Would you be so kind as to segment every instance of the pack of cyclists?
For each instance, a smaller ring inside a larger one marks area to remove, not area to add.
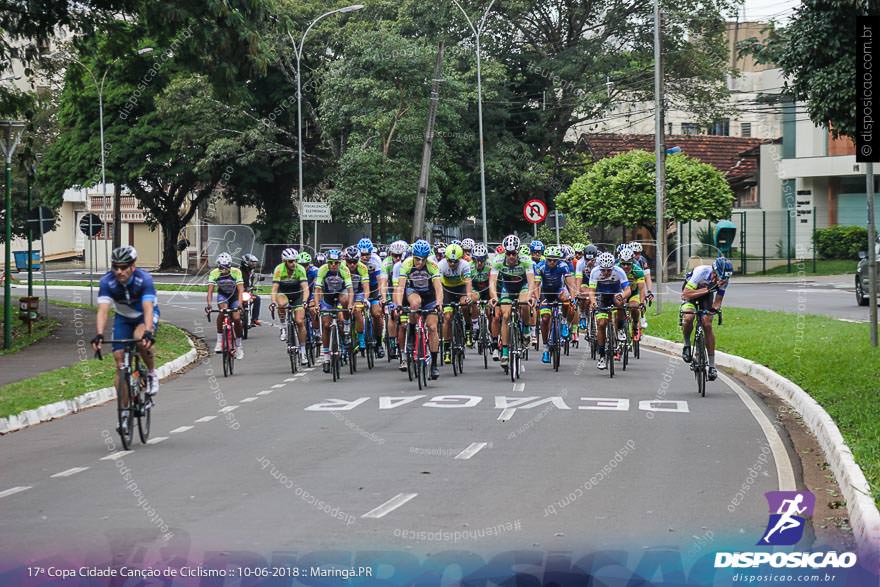
[[[369,338],[379,359],[388,348],[389,360],[398,360],[401,371],[406,371],[404,347],[412,313],[423,311],[431,379],[439,378],[439,364],[452,361],[452,313],[461,312],[465,327],[464,344],[471,349],[478,339],[491,341],[486,352],[506,370],[509,360],[511,337],[542,350],[541,363],[551,363],[550,348],[555,336],[577,344],[581,333],[595,345],[598,370],[605,369],[610,355],[625,340],[637,341],[648,326],[645,310],[654,298],[650,269],[639,242],[624,243],[612,250],[603,250],[594,244],[548,245],[536,239],[525,245],[517,235],[509,235],[494,249],[470,239],[432,245],[423,239],[410,244],[400,239],[379,250],[367,237],[344,249],[330,249],[313,255],[289,246],[282,251],[280,263],[271,271],[271,309],[281,321],[280,340],[288,339],[287,324],[296,329],[301,364],[308,365],[305,345],[314,335],[325,370],[329,370],[330,353],[329,328],[334,316],[343,326],[343,334],[355,350],[363,351]],[[151,347],[155,340],[159,311],[150,273],[134,267],[137,253],[132,246],[113,250],[113,267],[101,280],[95,348],[100,348],[110,303],[117,304],[113,338],[141,337],[140,351],[153,375]],[[691,340],[696,312],[700,309],[709,361],[708,379],[716,379],[712,314],[720,309],[733,271],[731,262],[721,256],[710,264],[695,267],[683,280],[681,308],[684,362],[691,362]],[[236,359],[243,358],[241,307],[243,298],[250,299],[250,326],[259,326],[260,296],[255,294],[260,260],[252,254],[243,255],[237,268],[228,253],[221,253],[208,277],[207,307],[230,308],[234,327]],[[615,320],[617,341],[605,340],[608,321]],[[221,351],[221,320],[218,314],[216,352]],[[560,330],[551,335],[551,318],[555,310]],[[152,374],[148,386],[152,395],[159,389]],[[520,324],[519,332],[511,332],[511,324]],[[480,324],[486,324],[488,333],[479,332]],[[518,321],[511,320],[511,313],[518,313]]]

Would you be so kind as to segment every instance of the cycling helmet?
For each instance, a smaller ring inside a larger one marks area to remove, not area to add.
[[[712,268],[714,273],[722,280],[729,279],[733,273],[733,267],[731,262],[724,257],[717,257],[713,263]]]
[[[615,259],[613,254],[606,252],[600,254],[597,259],[597,263],[599,267],[605,269],[609,269],[613,267],[615,262]]]
[[[356,248],[360,251],[368,252],[369,253],[373,252],[374,247],[372,241],[366,237],[359,240]]]
[[[435,253],[436,257],[441,258],[445,256],[446,250],[447,249],[446,245],[441,245],[443,246],[437,246],[435,250]]]
[[[428,242],[424,240],[420,239],[413,244],[413,256],[416,257],[427,258],[431,253],[431,248]]]
[[[326,256],[326,261],[333,261],[340,262],[342,255],[341,251],[336,249],[332,249],[327,251]]]
[[[461,246],[461,242],[462,241],[455,239],[450,242],[450,245],[456,245]]]
[[[435,245],[435,249],[445,249],[447,245],[446,244],[446,243],[442,241],[438,241]]]
[[[379,255],[380,259],[384,259],[383,260],[388,257],[388,255],[387,251],[383,251],[380,251]]]
[[[503,254],[505,249],[503,245],[499,244],[496,248],[495,250],[497,254]]]
[[[621,263],[632,263],[634,254],[632,249],[628,246],[621,249],[618,257]]]
[[[216,260],[218,267],[223,268],[229,268],[232,264],[232,256],[228,253],[225,252],[218,255]]]
[[[360,256],[360,251],[358,246],[350,246],[345,249],[345,256],[346,260],[359,260]]]
[[[635,252],[638,253],[642,252],[642,244],[637,241],[633,241],[629,243],[629,247]]]
[[[470,238],[466,238],[461,241],[461,245],[460,245],[465,252],[472,251],[476,244],[474,240]]]
[[[395,255],[404,255],[407,251],[407,242],[400,240],[394,242],[389,246],[389,250],[390,254]]]
[[[582,252],[585,247],[584,243],[579,242],[575,242],[572,246],[575,252]]]
[[[135,262],[137,258],[137,252],[135,248],[131,246],[122,246],[114,249],[111,254],[111,263],[116,264],[130,264]]]
[[[317,253],[315,257],[314,262],[315,266],[319,267],[323,265],[326,261],[326,255],[323,253]]]
[[[564,258],[569,259],[573,257],[574,255],[574,249],[569,245],[566,244],[561,246],[561,251],[564,257]]]
[[[304,265],[308,265],[311,264],[312,260],[311,255],[305,252],[304,252],[299,255],[299,262]]]
[[[559,259],[562,257],[562,253],[559,247],[551,245],[546,248],[545,252],[545,256],[548,260],[551,259]]]
[[[521,247],[521,242],[518,236],[514,235],[507,235],[503,240],[501,244],[502,251],[506,251],[511,252],[516,251]]]
[[[620,243],[616,248],[616,254],[619,255],[621,251],[625,248],[628,248],[628,244],[626,243]]]
[[[446,258],[450,261],[460,260],[463,256],[464,252],[461,246],[457,244],[453,243],[448,246],[445,253]]]
[[[259,258],[252,254],[248,253],[243,256],[243,260],[248,266],[252,268],[256,268],[259,264]]]
[[[583,251],[585,259],[593,259],[599,255],[599,250],[595,245],[591,244],[584,247]]]
[[[476,260],[483,261],[487,259],[488,255],[488,250],[485,244],[479,243],[475,243],[473,249],[473,258]]]
[[[544,251],[545,247],[544,243],[539,240],[533,240],[529,246],[530,251],[534,253],[538,253]]]
[[[527,245],[522,244],[519,248],[519,253],[520,255],[525,257],[529,256],[530,253],[528,245]]]
[[[299,252],[294,248],[285,248],[282,253],[282,260],[285,261],[291,260],[295,261],[298,260]]]

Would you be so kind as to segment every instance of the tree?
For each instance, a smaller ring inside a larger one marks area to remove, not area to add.
[[[880,14],[876,6],[869,9],[869,2],[862,0],[805,0],[795,10],[794,15],[785,28],[774,28],[764,44],[752,38],[743,43],[743,51],[755,55],[759,63],[774,63],[781,68],[785,76],[783,94],[805,102],[811,121],[817,125],[829,127],[835,137],[842,135],[854,138],[856,131],[856,56],[856,50],[859,42],[855,19],[859,14]]]
[[[628,227],[645,226],[656,236],[656,204],[654,177],[655,155],[638,149],[594,162],[584,174],[575,179],[567,191],[557,198],[557,204],[562,210],[580,216],[589,226]],[[730,216],[734,200],[733,192],[721,173],[714,167],[683,154],[675,154],[666,158],[667,197],[665,218],[677,222],[696,220],[716,221]]]
[[[583,219],[575,215],[570,215],[565,217],[565,223],[560,229],[560,243],[565,244],[572,244],[580,242],[586,244],[592,242],[587,225],[584,223]],[[547,221],[540,226],[538,230],[538,239],[547,245],[556,243],[556,238],[555,223]]]

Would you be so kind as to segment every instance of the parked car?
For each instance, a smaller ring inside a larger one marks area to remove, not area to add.
[[[865,251],[859,251],[859,260],[855,277],[855,289],[858,306],[866,306],[869,304],[869,286],[870,282],[869,277],[869,266],[868,257]],[[875,261],[878,265],[878,276],[880,276],[880,242],[875,243]]]

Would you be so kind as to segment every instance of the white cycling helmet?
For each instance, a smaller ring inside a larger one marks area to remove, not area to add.
[[[519,237],[515,235],[508,235],[503,239],[502,244],[505,251],[509,252],[513,252],[518,251],[521,245],[521,241]]]
[[[638,253],[642,252],[642,244],[637,241],[631,241],[628,246],[635,252]]]
[[[569,259],[573,257],[575,252],[573,248],[569,245],[565,244],[561,246],[561,251],[564,259]]]
[[[622,248],[618,255],[619,260],[622,262],[632,262],[634,254],[633,249],[627,246],[627,247]]]
[[[297,261],[299,257],[299,252],[293,247],[284,249],[281,256],[283,261],[287,261],[291,260],[293,261]]]
[[[488,250],[485,244],[481,243],[476,243],[473,248],[472,254],[475,260],[484,259],[488,258]]]
[[[474,239],[466,238],[462,240],[460,245],[464,251],[473,251],[474,247],[476,243],[475,243]]]
[[[604,252],[599,255],[597,259],[597,265],[601,268],[605,269],[609,269],[613,267],[615,262],[614,255],[608,252]]]
[[[231,266],[233,261],[231,255],[225,252],[217,255],[217,263],[218,267],[227,268]]]
[[[389,252],[393,255],[404,255],[407,250],[407,244],[404,240],[399,240],[392,243],[389,247]]]

